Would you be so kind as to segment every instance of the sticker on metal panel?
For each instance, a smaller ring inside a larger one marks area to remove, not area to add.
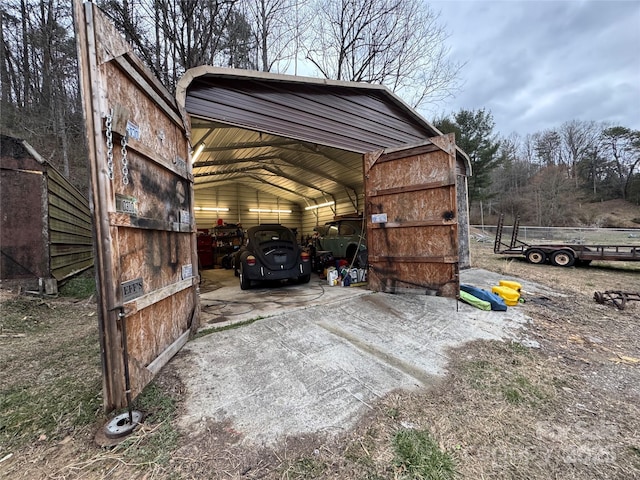
[[[137,203],[138,205],[138,200],[134,197],[117,194],[115,195],[116,205],[116,211],[121,213],[125,213],[137,216],[138,212]]]
[[[126,129],[127,134],[129,138],[132,138],[136,140],[140,140],[141,135],[139,126],[128,120],[127,122]]]
[[[136,279],[121,283],[121,287],[123,302],[126,302],[141,296],[144,294],[143,281],[142,277]]]
[[[192,264],[182,265],[182,280],[193,277],[193,268]]]
[[[387,223],[387,216],[386,212],[381,214],[372,214],[371,220],[373,224],[382,223]]]

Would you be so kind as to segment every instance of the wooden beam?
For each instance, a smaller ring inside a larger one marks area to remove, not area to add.
[[[433,189],[437,188],[448,187],[455,185],[455,180],[448,179],[445,180],[434,182],[391,188],[384,189],[372,190],[369,196],[373,197],[385,195],[394,195],[400,193],[404,193],[420,191]]]

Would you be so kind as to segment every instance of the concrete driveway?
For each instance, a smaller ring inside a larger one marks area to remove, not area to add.
[[[244,444],[269,445],[288,435],[315,433],[338,433],[350,428],[375,401],[393,390],[427,387],[446,372],[448,349],[476,339],[514,339],[527,342],[523,328],[528,321],[521,307],[511,307],[505,312],[486,312],[448,298],[409,294],[383,294],[357,288],[330,287],[314,275],[310,284],[241,291],[232,273],[226,272],[227,276],[217,273],[211,275],[214,289],[207,291],[207,281],[201,294],[203,328],[258,318],[254,323],[204,336],[188,343],[171,363],[186,387],[187,408],[179,423],[194,434],[205,430],[210,422],[225,422],[242,435]],[[489,289],[503,276],[472,268],[462,273],[462,282]],[[554,295],[536,285],[520,282],[529,294]]]

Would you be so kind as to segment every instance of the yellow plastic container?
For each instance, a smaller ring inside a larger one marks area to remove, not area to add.
[[[507,280],[500,280],[499,283],[500,286],[504,286],[512,289],[516,291],[517,292],[521,292],[521,285],[519,282]]]
[[[496,286],[492,287],[492,292],[497,294],[504,299],[506,306],[513,306],[517,305],[520,296],[519,292],[509,287],[500,285],[501,286]]]

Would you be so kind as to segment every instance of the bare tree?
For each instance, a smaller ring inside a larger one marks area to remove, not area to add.
[[[228,59],[226,64],[230,67],[244,69],[256,69],[256,64],[254,60],[256,48],[253,40],[252,29],[245,15],[242,11],[234,9],[231,14],[228,20],[227,25],[223,33],[223,50]]]
[[[57,0],[8,0],[0,6],[0,22],[2,33],[2,53],[0,57],[0,71],[1,109],[0,124],[16,134],[28,140],[36,149],[65,175],[78,184],[82,183],[77,175],[83,142],[73,142],[73,136],[80,133],[76,123],[80,118],[79,92],[77,80],[76,53],[72,31],[70,3]]]
[[[312,63],[323,76],[333,79],[384,84],[416,108],[428,99],[433,102],[447,98],[457,86],[457,79],[461,66],[448,60],[448,50],[445,44],[447,36],[445,30],[438,23],[438,15],[422,0],[317,0],[311,5],[313,19],[310,30],[314,32],[304,38],[303,51],[306,59]]]
[[[246,11],[246,17],[253,25],[252,30],[256,48],[255,50],[256,56],[255,63],[263,71],[285,72],[290,66],[291,62],[296,57],[300,39],[299,36],[304,24],[306,0],[244,0],[243,6]]]
[[[556,166],[564,164],[561,147],[562,139],[558,131],[552,129],[541,132],[538,132],[533,136],[534,140],[534,148],[539,161],[546,166]]]
[[[593,150],[597,143],[601,128],[593,121],[588,122],[577,120],[573,120],[563,123],[558,131],[561,138],[561,157],[565,159],[570,166],[569,172],[571,177],[574,178],[576,189],[579,185],[578,164],[592,154]]]
[[[224,50],[227,46],[225,32],[230,20],[234,16],[236,0],[106,0],[101,3],[101,8],[109,14],[117,27],[134,46],[137,53],[169,89],[173,88],[182,74],[188,69],[196,66],[208,64],[227,65],[229,60]]]
[[[601,137],[603,153],[608,156],[612,164],[620,194],[622,199],[627,199],[629,186],[633,178],[636,167],[640,164],[640,131],[630,129],[625,127],[615,126],[604,130]]]
[[[536,225],[549,226],[564,226],[571,225],[575,216],[574,203],[568,200],[574,196],[575,192],[570,181],[567,177],[563,166],[550,165],[542,168],[532,180],[527,199],[531,217],[535,219]]]

